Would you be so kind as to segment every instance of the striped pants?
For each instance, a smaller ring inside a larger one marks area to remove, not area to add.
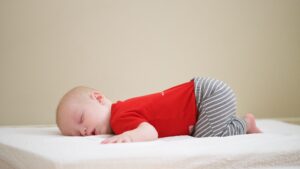
[[[231,88],[227,86],[224,82],[218,80],[207,78],[198,77],[194,78],[195,90],[196,101],[199,114],[198,113],[198,118],[192,134],[195,137],[221,137],[235,135],[246,134],[246,123],[243,119],[239,119],[236,115],[236,101],[235,96]]]

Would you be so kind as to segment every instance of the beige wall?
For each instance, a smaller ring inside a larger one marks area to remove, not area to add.
[[[36,0],[0,0],[0,110],[0,125],[33,124],[49,124],[54,122],[56,104],[64,92],[77,85],[82,84],[98,88],[114,101],[158,91],[188,80],[195,76],[209,76],[226,81],[235,91],[238,98],[238,114],[242,115],[248,112],[253,112],[258,118],[282,118],[295,119],[300,118],[299,104],[300,92],[300,0],[231,0],[227,1],[167,0],[122,0],[116,1],[98,0],[63,0],[44,1]]]

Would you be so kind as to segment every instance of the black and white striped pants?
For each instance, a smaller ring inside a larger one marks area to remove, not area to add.
[[[246,134],[246,122],[242,119],[236,117],[236,99],[234,93],[228,85],[221,81],[210,78],[196,77],[198,78],[194,78],[195,90],[196,102],[199,114],[197,121],[192,134],[195,137],[215,137],[213,136],[221,137],[235,135]]]

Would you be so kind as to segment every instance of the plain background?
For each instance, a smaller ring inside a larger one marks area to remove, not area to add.
[[[55,124],[55,111],[58,101],[66,91],[77,85],[87,85],[101,90],[106,96],[115,101],[160,91],[189,80],[195,76],[213,77],[224,81],[234,89],[238,102],[238,115],[242,116],[248,112],[252,112],[259,118],[277,118],[295,121],[300,119],[299,103],[300,91],[300,0],[206,0],[68,0],[0,0],[0,125],[49,124]]]

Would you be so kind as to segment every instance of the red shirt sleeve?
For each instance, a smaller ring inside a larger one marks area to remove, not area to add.
[[[112,129],[113,130],[115,134],[121,134],[124,132],[135,129],[136,128],[143,122],[147,122],[147,120],[139,113],[133,111],[131,112],[126,112],[115,114],[111,117],[111,121],[110,121]]]

